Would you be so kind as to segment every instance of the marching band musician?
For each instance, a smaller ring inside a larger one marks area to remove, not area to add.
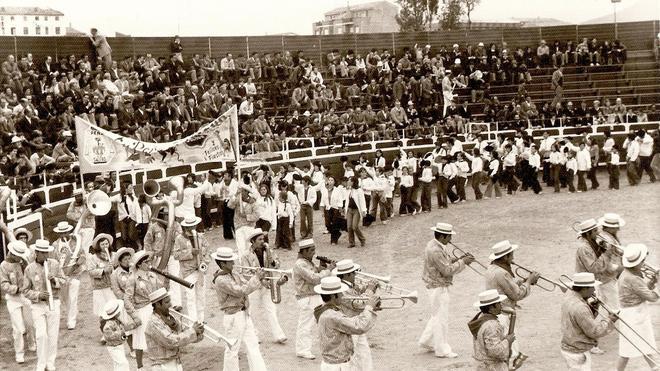
[[[122,247],[113,255],[112,264],[115,268],[111,275],[111,288],[116,298],[122,300],[122,307],[124,303],[131,273],[130,268],[131,259],[134,255],[134,249],[127,247]],[[126,330],[129,330],[129,326],[132,327],[131,330],[136,327],[134,322],[125,310],[122,310],[120,320],[125,326]],[[131,356],[134,357],[136,356],[133,346],[132,331],[127,333],[127,343],[131,351]]]
[[[173,257],[179,261],[180,267],[180,274],[185,280],[196,285],[191,289],[186,289],[186,306],[188,315],[196,321],[203,321],[205,316],[206,295],[205,292],[205,267],[203,270],[202,265],[207,265],[210,261],[208,254],[209,252],[209,245],[203,233],[196,232],[196,226],[201,222],[201,218],[194,216],[187,215],[180,224],[183,229],[183,233],[176,236],[173,249]]]
[[[262,285],[256,290],[249,295],[251,304],[249,310],[249,314],[253,317],[257,306],[266,311],[266,316],[270,325],[272,334],[276,343],[283,344],[288,340],[280,325],[277,315],[277,308],[271,299],[270,289],[270,285],[281,285],[287,281],[287,276],[283,275],[279,281],[265,279],[261,281]],[[247,232],[246,239],[251,245],[248,253],[244,255],[240,258],[241,266],[273,268],[278,269],[280,266],[280,262],[276,253],[264,240],[265,232],[259,228],[253,228]],[[252,275],[252,271],[245,270],[244,276],[247,280]]]
[[[326,267],[322,265],[318,267],[313,264],[312,260],[315,254],[315,247],[313,239],[303,239],[298,244],[298,257],[293,268],[293,274],[296,291],[296,299],[299,310],[296,334],[296,355],[301,358],[308,359],[314,359],[317,357],[311,352],[312,342],[312,332],[314,325],[314,310],[317,306],[322,304],[321,299],[314,289],[314,286],[320,283],[322,278],[330,275],[336,264],[332,263]]]
[[[618,214],[612,213],[606,213],[600,218],[599,218],[598,222],[601,227],[601,232],[600,236],[604,239],[606,243],[620,245],[621,243],[618,236],[618,232],[621,227],[625,226],[625,222]]]
[[[86,252],[81,248],[74,262],[73,259],[76,248],[76,244],[71,237],[71,232],[74,228],[68,222],[64,221],[58,223],[53,230],[58,235],[58,239],[53,242],[55,255],[57,256],[66,278],[66,282],[61,289],[62,297],[66,307],[67,319],[67,328],[71,330],[75,329],[77,320],[78,310],[78,298],[80,283],[80,277],[86,266]]]
[[[234,263],[238,258],[231,248],[220,247],[211,255],[220,269],[215,274],[213,280],[214,287],[219,301],[220,307],[224,314],[223,323],[227,337],[239,340],[235,346],[225,348],[223,367],[223,371],[239,371],[239,355],[240,345],[244,342],[250,371],[266,371],[266,366],[261,354],[258,340],[253,323],[248,311],[249,307],[248,295],[261,287],[261,281],[264,277],[263,269],[258,269],[248,282],[238,272],[233,271]]]
[[[109,234],[101,233],[94,238],[90,251],[92,254],[88,262],[88,271],[93,280],[93,289],[92,294],[93,308],[93,312],[96,317],[100,316],[104,307],[107,302],[116,298],[111,289],[111,282],[110,278],[113,271],[109,250],[113,242],[113,238]]]
[[[358,285],[355,281],[356,271],[360,270],[360,265],[356,264],[350,259],[346,259],[337,262],[336,267],[331,273],[337,277],[349,287],[345,294],[350,297],[362,296],[366,295],[373,296],[378,284],[374,281],[370,281],[368,285]],[[373,370],[373,364],[371,352],[366,334],[352,335],[354,347],[354,354],[351,360],[355,370],[362,371],[369,371]],[[347,317],[357,317],[363,310],[365,305],[355,306],[353,300],[343,298],[339,301],[341,310]]]
[[[597,289],[598,295],[608,306],[614,310],[619,309],[616,277],[619,275],[623,268],[617,255],[614,248],[608,248],[596,241],[596,237],[599,235],[598,224],[595,219],[588,219],[577,226],[580,231],[578,238],[584,242],[576,250],[576,272],[589,272],[594,274],[601,283]],[[591,352],[595,354],[600,354],[605,353],[597,345]]]
[[[497,318],[503,313],[503,302],[507,300],[507,295],[500,295],[496,289],[489,289],[479,294],[479,301],[473,305],[481,310],[467,325],[473,337],[474,358],[477,362],[476,371],[509,371],[509,357],[511,346],[515,338],[515,334],[507,334],[508,330]]]
[[[131,265],[132,271],[129,276],[126,286],[126,290],[124,296],[126,311],[133,321],[136,327],[132,332],[132,347],[135,352],[138,371],[143,368],[143,354],[147,349],[146,329],[149,321],[152,316],[152,306],[149,305],[151,302],[149,295],[161,286],[159,281],[155,274],[149,270],[151,255],[143,250],[134,254],[131,259]]]
[[[473,256],[467,254],[459,259],[451,259],[447,246],[455,232],[451,224],[443,223],[438,223],[430,228],[434,233],[434,239],[428,242],[425,250],[424,261],[423,279],[430,294],[432,309],[432,314],[418,342],[421,347],[429,351],[434,351],[436,356],[442,358],[456,358],[458,355],[452,351],[451,347],[448,343],[448,309],[450,301],[449,288],[452,284],[453,276],[465,269],[465,267],[475,260]]]
[[[147,228],[143,243],[145,251],[151,253],[152,264],[157,267],[162,256],[167,230],[166,229],[167,224],[168,208],[164,207],[159,210],[158,217],[152,217]],[[167,281],[170,287],[166,284],[172,305],[175,308],[181,309],[182,298],[181,297],[181,287],[177,284],[172,284]],[[167,266],[167,272],[175,276],[180,277],[180,268],[178,260],[170,257]],[[174,240],[179,235],[183,233],[182,229],[179,223],[175,220],[172,228],[174,228]]]
[[[595,295],[596,286],[601,283],[595,279],[594,274],[589,272],[574,273],[571,285],[571,290],[567,291],[566,296],[561,308],[561,329],[562,333],[561,346],[561,353],[571,371],[591,371],[591,357],[590,350],[598,344],[597,339],[606,335],[613,330],[616,319],[616,315],[611,314],[606,317],[598,317],[598,312],[595,313],[587,300]]]
[[[30,310],[30,301],[24,297],[21,290],[23,286],[24,276],[23,268],[27,263],[27,257],[29,253],[28,247],[22,241],[14,240],[7,244],[8,254],[4,261],[0,262],[0,291],[4,295],[12,327],[13,340],[15,355],[15,359],[18,364],[24,363],[24,352],[25,348],[24,335],[29,339],[30,337],[27,325],[32,323],[32,318],[28,311]],[[32,351],[36,350],[33,342],[30,347]]]
[[[123,310],[124,305],[122,300],[116,299],[107,302],[100,316],[100,328],[106,341],[105,346],[113,362],[113,371],[130,371],[129,363],[125,354],[123,344],[126,340],[126,334],[124,325],[119,318]]]
[[[341,311],[341,298],[348,288],[338,277],[324,277],[314,288],[314,292],[321,296],[323,303],[315,308],[314,315],[319,327],[320,345],[322,357],[321,371],[345,371],[354,370],[352,359],[354,352],[354,341],[352,336],[364,334],[374,326],[376,318],[375,309],[379,306],[380,300],[377,296],[373,295],[368,299],[364,310],[356,316],[351,317]]]
[[[58,261],[47,257],[55,250],[48,240],[38,239],[33,246],[35,253],[35,261],[29,264],[25,269],[22,290],[23,294],[31,301],[32,317],[36,332],[37,354],[37,371],[55,370],[55,362],[57,355],[57,348],[59,333],[60,309],[59,291],[65,280],[64,275]],[[47,273],[44,265],[47,264]],[[51,309],[49,303],[53,303]]]
[[[617,362],[617,371],[624,371],[630,358],[643,356],[652,370],[657,370],[660,365],[660,359],[657,347],[650,347],[655,346],[656,342],[653,329],[651,310],[646,302],[657,302],[660,297],[658,293],[654,291],[658,282],[658,273],[654,274],[650,281],[646,282],[641,269],[649,253],[647,246],[643,244],[630,244],[625,247],[622,262],[624,269],[618,281],[619,296],[621,308],[619,317],[633,328],[622,326],[618,329],[622,333],[619,337],[619,358]],[[624,334],[629,339],[636,339],[641,338],[645,341],[636,341],[634,345],[624,338]]]
[[[81,239],[81,245],[85,253],[88,253],[94,237],[95,231],[95,215],[88,211],[83,195],[82,188],[79,188],[73,191],[74,199],[68,207],[66,214],[68,220],[73,223],[77,223],[82,220],[78,233]]]
[[[523,281],[519,281],[515,280],[511,265],[514,259],[514,251],[518,249],[518,245],[511,244],[508,240],[498,242],[492,246],[489,258],[491,262],[485,274],[485,286],[487,290],[494,289],[504,294],[506,298],[502,305],[511,309],[515,310],[517,302],[527,297],[531,294],[531,286],[536,284],[540,276],[539,272],[533,272]],[[513,362],[513,367],[518,368],[528,356],[519,351],[518,342],[511,343],[511,347]],[[505,314],[498,317],[506,329],[509,325],[509,316]]]
[[[145,332],[147,346],[149,350],[147,354],[152,362],[152,371],[183,371],[183,367],[180,359],[180,353],[183,346],[201,341],[203,337],[204,328],[202,323],[196,322],[190,327],[184,329],[180,321],[170,314],[171,301],[166,289],[162,287],[149,294],[149,301],[151,302],[153,314],[149,320]]]

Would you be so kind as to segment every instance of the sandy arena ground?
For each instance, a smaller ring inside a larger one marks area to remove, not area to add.
[[[624,174],[621,179],[622,189],[618,191],[602,190],[608,184],[604,174],[600,174],[601,190],[572,195],[562,189],[562,194],[547,193],[537,196],[530,192],[477,202],[473,200],[413,217],[396,217],[387,225],[375,224],[366,230],[367,248],[347,249],[347,237],[343,234],[340,247],[329,247],[329,235],[321,235],[321,214],[315,212],[317,253],[338,259],[351,258],[363,265],[365,271],[380,274],[391,274],[395,285],[419,291],[419,303],[402,309],[379,312],[376,326],[368,333],[372,349],[375,370],[472,370],[472,339],[465,323],[477,312],[472,305],[483,286],[483,279],[468,269],[455,277],[450,312],[450,342],[459,357],[452,360],[439,359],[418,349],[417,341],[429,316],[428,297],[421,278],[422,254],[425,244],[432,236],[429,227],[439,221],[452,223],[458,232],[453,242],[474,254],[478,260],[487,263],[488,249],[496,241],[508,239],[522,246],[515,256],[518,263],[537,269],[545,276],[556,279],[562,274],[572,274],[574,269],[574,250],[579,244],[571,227],[573,221],[599,216],[606,212],[618,212],[629,222],[620,233],[623,243],[642,242],[649,246],[655,267],[660,261],[660,222],[658,185],[649,184],[646,176],[642,185],[634,188],[628,187]],[[549,370],[566,369],[559,352],[560,336],[559,320],[562,295],[558,290],[551,293],[534,288],[531,296],[520,303],[516,333],[522,350],[531,357],[521,370]],[[68,331],[62,319],[57,364],[58,370],[111,370],[110,356],[99,342],[98,320],[91,315],[91,297],[89,277],[85,276],[81,285],[79,322],[76,330]],[[258,314],[254,320],[256,327],[261,330],[262,352],[270,370],[319,370],[320,359],[309,361],[295,358],[295,332],[297,313],[292,283],[283,287],[283,301],[278,306],[281,324],[290,340],[285,345],[273,344],[264,315]],[[222,370],[223,347],[205,340],[184,348],[183,367],[188,370]],[[0,370],[33,370],[36,363],[36,355],[28,351],[24,366],[15,365],[8,314],[3,303],[0,313]],[[613,370],[617,356],[618,335],[613,333],[604,338],[601,347],[608,353],[593,357],[593,370]],[[208,325],[222,332],[222,318],[215,293],[209,289],[207,296]],[[291,267],[297,253],[278,250],[284,267]],[[225,245],[218,228],[207,234],[213,247]],[[656,337],[660,338],[660,305],[655,304],[654,324]],[[647,364],[638,358],[629,363],[628,370],[647,370]],[[248,369],[246,358],[241,356],[241,369]],[[207,273],[210,277],[216,268],[212,266]],[[134,360],[129,360],[134,371]],[[314,352],[319,355],[317,343]]]

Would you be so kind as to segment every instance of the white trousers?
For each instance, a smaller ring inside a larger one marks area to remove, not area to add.
[[[55,369],[55,362],[57,355],[57,349],[59,333],[60,311],[60,300],[56,298],[53,302],[53,310],[50,311],[47,303],[41,302],[32,304],[32,314],[36,333],[37,353],[37,371],[44,371],[47,367],[50,369]]]
[[[356,371],[373,371],[373,366],[372,357],[370,348],[366,334],[360,335],[352,335],[352,338],[354,346],[354,353],[349,363],[351,363]]]
[[[449,291],[448,287],[440,287],[428,290],[430,295],[432,316],[428,321],[424,330],[419,340],[419,345],[428,348],[433,349],[436,355],[440,357],[445,356],[453,351],[448,343],[448,310],[450,299]]]
[[[25,346],[24,339],[24,335],[27,331],[26,325],[32,323],[30,301],[25,298],[21,295],[12,296],[8,295],[5,295],[5,299],[12,327],[12,332],[15,354],[17,358],[24,357],[24,350]]]
[[[316,328],[316,322],[313,314],[315,307],[322,304],[322,301],[319,295],[314,295],[312,296],[308,296],[297,300],[297,304],[299,309],[299,313],[296,334],[296,354],[311,354],[313,330]]]
[[[252,371],[267,371],[266,366],[261,354],[259,344],[252,321],[247,311],[240,311],[232,315],[224,314],[223,323],[227,338],[237,339],[238,343],[232,347],[225,346],[223,371],[239,371],[239,352],[241,345],[245,345],[245,350],[247,354],[249,369]]]
[[[589,351],[582,353],[572,353],[561,350],[561,354],[565,360],[568,367],[568,371],[591,371],[591,355]]]
[[[160,365],[156,365],[152,366],[151,370],[154,371],[183,371],[183,368],[181,363],[177,360],[172,360],[170,361]]]
[[[113,371],[130,371],[129,363],[126,356],[123,343],[116,346],[105,346],[111,358],[113,363]]]
[[[69,278],[63,288],[61,292],[64,292],[64,302],[66,310],[67,316],[67,328],[74,328],[77,322],[78,308],[78,299],[79,293],[80,283],[79,279],[75,278]]]
[[[597,286],[596,291],[597,296],[602,299],[605,304],[611,309],[615,311],[619,310],[619,298],[618,293],[617,280],[612,280],[608,282]]]
[[[184,278],[187,281],[195,284],[192,289],[185,289],[186,299],[186,305],[187,315],[191,317],[195,321],[203,322],[205,317],[205,306],[206,302],[205,285],[206,278],[203,273],[199,271],[196,271]],[[179,286],[178,283],[170,283]]]
[[[322,361],[320,369],[322,371],[354,371],[356,370],[352,363],[350,361],[348,362],[343,363],[339,364],[329,364],[323,361]]]
[[[115,300],[116,298],[110,287],[102,289],[95,289],[92,291],[93,311],[95,317],[99,317],[101,314],[106,303],[112,300]]]
[[[271,300],[270,290],[262,286],[260,288],[249,295],[249,301],[250,305],[249,310],[250,316],[253,318],[258,309],[265,312],[267,319],[269,323],[272,335],[275,340],[279,340],[286,337],[279,323],[277,315],[277,306]],[[259,338],[259,332],[257,329],[257,335]],[[272,282],[272,284],[276,284],[276,282]]]
[[[182,296],[181,292],[182,286],[170,280],[169,285],[169,289],[168,291],[171,299],[171,303],[173,307],[182,306]],[[179,261],[170,256],[167,267],[167,272],[175,276],[179,277],[180,269]]]

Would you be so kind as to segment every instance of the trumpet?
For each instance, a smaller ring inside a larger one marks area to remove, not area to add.
[[[243,266],[237,265],[236,268],[254,271],[261,269],[266,272],[277,273],[282,274],[280,275],[291,276],[293,273],[293,269],[284,270],[280,269],[270,268],[263,268],[259,267]]]
[[[381,297],[380,300],[381,302],[386,301],[399,301],[400,305],[394,304],[386,306],[380,305],[375,309],[381,310],[382,309],[400,309],[404,307],[407,300],[414,304],[416,304],[418,300],[418,296],[416,290],[408,294],[388,297]],[[366,296],[343,296],[342,299],[350,301],[352,308],[356,310],[360,310],[366,301],[370,298]]]
[[[456,245],[450,242],[449,242],[453,247],[452,253],[457,260],[461,259],[466,256],[473,256],[473,255],[465,251]],[[476,273],[481,276],[484,276],[484,272],[482,272],[475,268],[470,265],[466,266]],[[485,272],[488,268],[482,263],[475,259],[474,263],[477,263]]]
[[[558,288],[564,293],[567,291],[566,285],[561,282],[557,282],[542,276],[539,276],[536,286],[545,291],[551,292]],[[511,265],[516,267],[514,271],[515,275],[520,278],[526,280],[533,271],[518,264],[512,263]],[[547,282],[544,284],[540,283],[542,282]]]
[[[392,280],[390,275],[385,276],[381,276],[364,272],[358,270],[354,272],[358,275],[379,281],[384,283],[388,283]]]
[[[227,344],[230,348],[236,345],[238,341],[237,339],[229,338],[224,336],[204,323],[204,331],[203,335],[209,340],[213,342],[218,343],[222,341]],[[195,322],[192,318],[185,315],[172,309],[169,309],[170,314],[176,317],[181,321],[183,326],[187,327],[191,327]]]

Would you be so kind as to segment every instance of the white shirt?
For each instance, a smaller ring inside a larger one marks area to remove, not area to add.
[[[615,144],[615,143],[614,139],[610,137],[611,138],[606,139],[603,146],[603,151],[606,153],[610,153],[612,149],[612,148]]]
[[[576,158],[577,162],[577,169],[580,171],[588,171],[591,167],[591,160],[590,153],[585,147],[585,149],[578,151]]]
[[[492,177],[496,174],[498,173],[499,167],[499,161],[500,160],[494,159],[489,163],[489,170],[490,168],[489,176]]]
[[[551,152],[552,146],[555,142],[554,138],[549,137],[542,140],[541,141],[539,147],[539,152],[540,152],[544,153],[544,157],[548,157],[550,156],[545,156],[544,152],[548,152],[548,155]]]
[[[427,167],[422,170],[422,174],[420,178],[419,177],[419,181],[427,183],[430,183],[433,179],[433,172],[431,168],[429,167]]]
[[[412,188],[414,184],[414,181],[412,175],[402,175],[400,181],[400,186],[406,187],[408,188]]]
[[[568,159],[566,163],[566,167],[567,171],[569,170],[573,170],[574,173],[576,173],[578,168],[578,164],[575,158],[570,158],[572,159]]]
[[[253,105],[250,101],[246,100],[240,104],[239,110],[239,114],[242,115],[252,115],[253,113]]]
[[[450,155],[454,156],[453,155],[458,152],[463,152],[463,147],[462,143],[458,140],[455,140],[453,145],[451,149],[450,150]]]
[[[301,205],[304,205],[313,206],[317,199],[316,189],[312,188],[314,187],[309,186],[306,190],[304,187],[298,192],[298,197]],[[305,198],[305,193],[307,193],[306,197]]]
[[[459,161],[455,163],[458,170],[458,176],[463,178],[467,178],[468,174],[469,174],[470,170],[468,163],[465,161]]]
[[[444,176],[448,179],[452,179],[457,176],[458,172],[458,169],[454,163],[449,163],[444,166],[442,171],[443,175]]]
[[[632,140],[628,145],[626,157],[628,161],[636,161],[640,154],[640,145],[638,141],[636,140]]]
[[[194,217],[195,213],[194,201],[196,196],[203,193],[210,184],[206,184],[195,188],[189,187],[184,188],[183,193],[183,201],[180,206],[175,207],[175,216],[179,218]],[[176,191],[172,191],[169,195],[173,198],[177,197]]]
[[[534,153],[530,153],[529,158],[529,164],[536,169],[540,169],[541,163],[540,156],[538,152]]]
[[[382,157],[378,157],[376,162],[375,167],[379,168],[377,167],[384,168],[386,165],[386,160],[385,158],[381,156]]]
[[[645,156],[643,157],[651,156],[653,149],[654,140],[650,135],[646,134],[642,140],[641,138],[641,143],[639,146],[639,156]],[[639,142],[639,136],[636,141]]]

